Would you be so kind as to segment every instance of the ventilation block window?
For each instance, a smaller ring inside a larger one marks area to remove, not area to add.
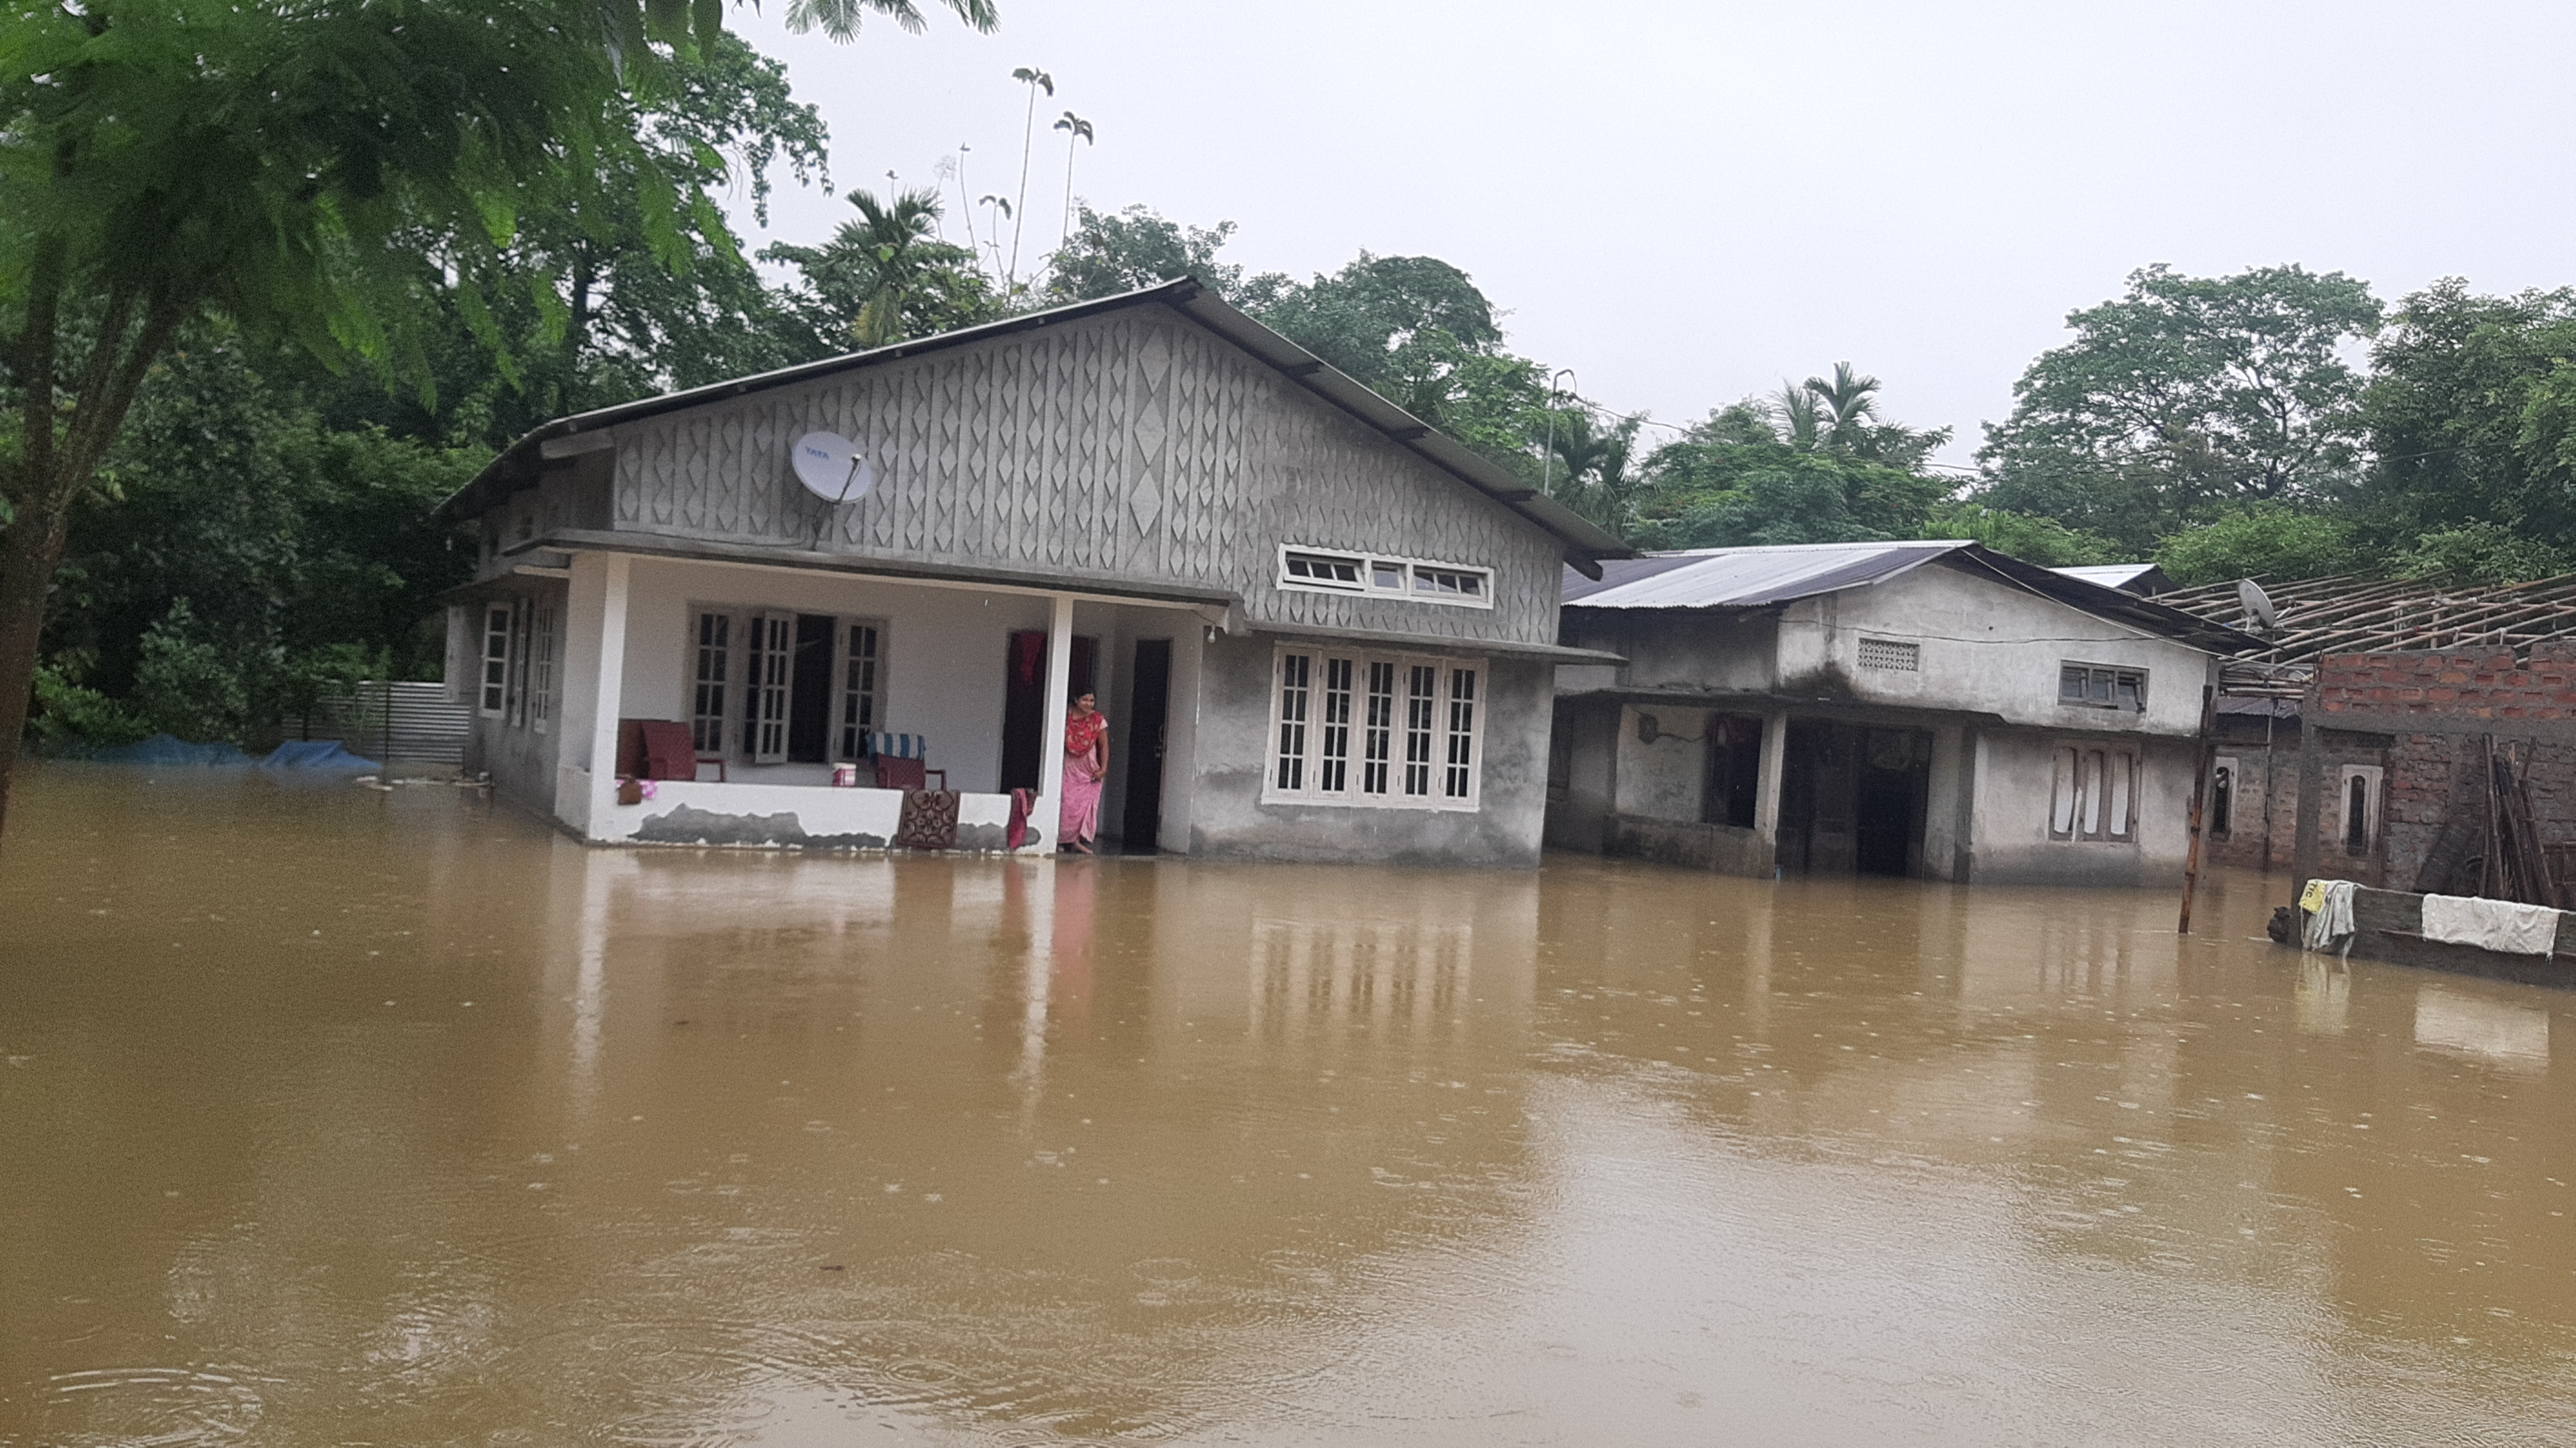
[[[1277,655],[1271,725],[1272,758],[1265,773],[1264,802],[1328,804],[1474,810],[1479,803],[1485,666],[1480,662],[1393,657],[1323,649],[1286,649]]]
[[[1859,663],[1865,668],[1911,673],[1920,672],[1920,646],[1917,642],[1863,637],[1858,644]]]
[[[2066,663],[2061,666],[2059,701],[2063,705],[2142,711],[2146,702],[2147,671],[2130,667]]]

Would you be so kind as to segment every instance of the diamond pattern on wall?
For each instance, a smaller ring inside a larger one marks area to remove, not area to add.
[[[618,428],[615,522],[619,529],[804,548],[821,531],[826,550],[909,561],[1185,581],[1239,592],[1252,619],[1441,637],[1553,641],[1560,551],[1545,534],[1185,319],[1142,307],[688,410]],[[1480,610],[1277,590],[1273,585],[1280,543],[1305,543],[1491,566],[1498,571],[1497,608]],[[793,438],[820,427],[858,440],[878,473],[875,494],[832,519],[794,482],[786,457]]]

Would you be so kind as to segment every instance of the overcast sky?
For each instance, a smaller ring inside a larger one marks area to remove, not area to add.
[[[978,37],[941,9],[921,36],[875,20],[851,46],[783,31],[784,0],[732,17],[831,124],[835,186],[925,184],[962,143],[973,193],[1017,191],[1026,90],[1008,74],[1022,64],[1050,71],[1058,90],[1040,101],[1022,270],[1056,241],[1064,196],[1065,138],[1047,125],[1067,108],[1092,121],[1099,139],[1075,158],[1074,194],[1102,209],[1143,201],[1177,221],[1240,224],[1226,259],[1305,277],[1368,251],[1446,258],[1503,308],[1513,350],[1576,371],[1585,397],[1674,423],[1848,359],[1883,379],[1889,416],[1960,433],[1945,459],[1964,464],[2030,358],[2064,339],[2064,314],[2114,295],[2131,268],[2159,260],[2201,275],[2289,261],[2366,278],[2385,301],[2453,273],[2490,292],[2576,282],[2576,126],[2576,6],[2561,4],[2159,4],[1407,3],[1184,4],[1163,0],[1001,0],[1001,29]],[[783,179],[765,239],[817,240],[849,214],[847,204]]]

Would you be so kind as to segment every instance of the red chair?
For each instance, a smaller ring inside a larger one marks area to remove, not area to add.
[[[712,763],[718,770],[719,782],[727,782],[726,762],[721,755],[699,753],[694,745],[689,724],[673,721],[648,720],[623,720],[621,733],[620,772],[636,778],[695,781],[701,767]]]

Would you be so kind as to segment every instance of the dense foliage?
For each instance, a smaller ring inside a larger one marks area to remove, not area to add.
[[[2285,265],[2202,279],[2148,266],[2117,297],[2069,315],[2070,341],[2035,358],[1968,472],[1931,461],[1952,436],[1886,416],[1881,383],[1848,363],[1680,426],[1618,412],[1560,388],[1569,375],[1511,350],[1500,307],[1446,260],[1369,254],[1302,280],[1225,261],[1235,229],[1069,203],[1061,245],[1021,271],[1021,191],[951,217],[942,190],[857,191],[833,234],[748,256],[711,196],[730,188],[762,216],[775,178],[828,188],[826,132],[779,66],[721,30],[721,9],[662,0],[316,0],[291,7],[220,0],[17,1],[0,31],[0,336],[0,690],[32,703],[37,738],[104,741],[150,729],[257,743],[331,680],[436,673],[435,601],[469,563],[428,510],[507,442],[548,417],[1190,276],[1610,532],[1646,548],[1962,537],[2050,566],[2153,558],[2179,580],[2374,571],[2506,581],[2576,569],[2576,290],[2487,297],[2447,280],[2385,309],[2359,280]],[[793,0],[790,20],[845,36],[870,12],[918,25],[911,0]],[[1045,73],[1023,68],[1029,148]],[[1091,125],[1064,113],[1067,174]],[[945,0],[969,24],[991,25],[987,0]]]

